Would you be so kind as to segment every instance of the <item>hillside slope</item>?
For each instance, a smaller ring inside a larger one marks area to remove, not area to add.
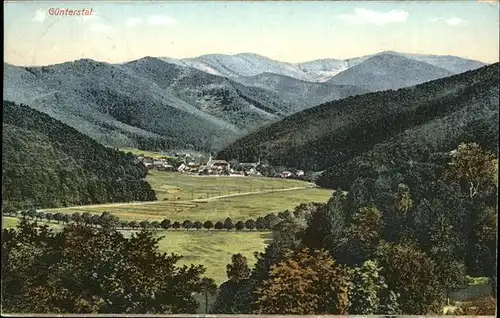
[[[20,209],[32,206],[48,208],[52,207],[111,202],[144,201],[155,200],[155,193],[145,179],[147,171],[142,164],[136,163],[132,156],[103,146],[72,128],[42,113],[23,105],[19,105],[4,100],[3,109],[2,155],[2,201],[4,207]]]
[[[357,86],[372,91],[378,91],[406,87],[423,83],[432,80],[452,75],[453,73],[439,67],[423,62],[404,57],[398,54],[388,53],[383,54],[379,54],[369,58],[364,61],[341,72],[328,80],[328,83]]]
[[[263,73],[253,76],[236,78],[235,80],[247,86],[260,88],[272,91],[284,101],[294,105],[294,111],[300,111],[319,104],[352,96],[368,93],[369,91],[355,86],[345,85],[337,85],[326,82],[325,83],[304,81],[292,77],[270,73]]]
[[[361,156],[369,156],[364,162],[372,162],[376,159],[387,163],[395,157],[412,160],[432,152],[451,150],[461,142],[473,137],[492,149],[498,142],[499,63],[475,70],[411,87],[397,90],[371,93],[325,104],[305,110],[239,140],[219,153],[218,157],[227,159],[236,158],[243,161],[256,160],[259,156],[266,159],[275,165],[282,165],[314,170],[341,167]]]
[[[104,144],[119,147],[140,147],[152,140],[166,148],[190,146],[199,149],[206,149],[252,130],[261,125],[275,121],[294,111],[293,107],[281,101],[272,92],[257,88],[248,88],[222,77],[215,76],[193,69],[188,69],[150,58],[146,58],[122,65],[114,65],[88,60],[82,60],[44,67],[22,68],[4,64],[5,75],[4,88],[4,99],[26,104],[38,110],[46,113]]]

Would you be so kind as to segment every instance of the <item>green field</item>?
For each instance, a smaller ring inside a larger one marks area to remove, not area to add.
[[[182,221],[188,219],[192,221],[203,221],[210,220],[214,222],[223,220],[229,216],[233,221],[246,220],[250,218],[256,218],[272,212],[280,212],[286,210],[291,210],[302,202],[326,202],[331,196],[331,190],[312,188],[295,190],[265,193],[260,193],[206,200],[202,201],[161,201],[147,204],[135,203],[114,206],[110,205],[103,207],[98,206],[55,209],[45,210],[52,212],[72,213],[77,212],[83,213],[84,212],[97,213],[108,212],[124,220],[135,220],[139,221],[146,220],[161,220],[167,218],[171,220]]]
[[[2,229],[8,228],[12,228],[16,227],[19,222],[19,218],[7,217],[2,216]]]
[[[184,256],[178,264],[188,264],[203,265],[208,269],[203,276],[212,278],[219,284],[227,280],[226,269],[226,265],[230,263],[232,254],[240,253],[247,257],[249,266],[252,268],[255,262],[253,254],[256,251],[264,251],[270,233],[254,232],[216,231],[198,230],[200,231],[192,230],[188,231],[163,231],[157,234],[164,237],[159,243],[159,250],[163,252],[180,254]]]
[[[208,197],[248,192],[282,189],[307,186],[311,184],[300,180],[257,177],[208,176],[200,176],[174,172],[162,172],[153,170],[148,172],[147,180],[155,191],[158,200],[168,199],[169,201],[178,200],[184,200],[203,199]]]
[[[141,150],[136,148],[121,148],[118,150],[125,152],[125,153],[129,153],[129,152],[135,155],[142,155],[147,156],[153,158],[160,158],[160,157],[164,158],[168,158],[170,156],[163,155],[158,152],[154,152]]]

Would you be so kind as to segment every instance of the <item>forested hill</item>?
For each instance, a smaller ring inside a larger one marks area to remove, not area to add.
[[[256,160],[259,156],[268,160],[271,164],[303,168],[312,170],[335,169],[345,169],[348,163],[355,161],[362,162],[372,166],[389,164],[395,160],[425,160],[425,156],[433,152],[448,151],[455,148],[460,142],[475,141],[489,148],[496,148],[498,143],[499,63],[471,71],[407,88],[366,94],[320,105],[293,115],[239,140],[218,154],[218,158],[245,160]],[[334,184],[323,183],[329,186]]]
[[[72,128],[36,110],[4,100],[3,106],[2,159],[3,174],[2,187],[3,208],[17,209],[32,207],[43,208],[110,202],[116,202],[156,200],[154,192],[145,180],[147,170],[140,164],[136,163],[131,155],[103,146]]]

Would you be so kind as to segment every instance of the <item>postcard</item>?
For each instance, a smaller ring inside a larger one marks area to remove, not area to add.
[[[2,262],[1,266],[2,316],[56,315],[61,316],[265,316],[434,315],[495,316],[497,279],[499,96],[499,1],[70,1],[5,1],[2,156]]]

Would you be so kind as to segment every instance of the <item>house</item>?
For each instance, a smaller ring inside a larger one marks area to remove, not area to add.
[[[280,173],[280,177],[283,178],[291,178],[295,175],[292,172],[288,171],[284,171]]]
[[[208,162],[204,165],[199,167],[198,174],[207,174],[212,175],[229,174],[231,170],[230,163],[224,160],[214,160],[210,155]]]
[[[167,164],[162,165],[157,167],[154,167],[159,171],[168,171],[172,172],[176,170],[174,166]]]
[[[295,173],[295,174],[297,177],[301,177],[305,175],[303,174],[305,174],[303,170],[297,170]]]

